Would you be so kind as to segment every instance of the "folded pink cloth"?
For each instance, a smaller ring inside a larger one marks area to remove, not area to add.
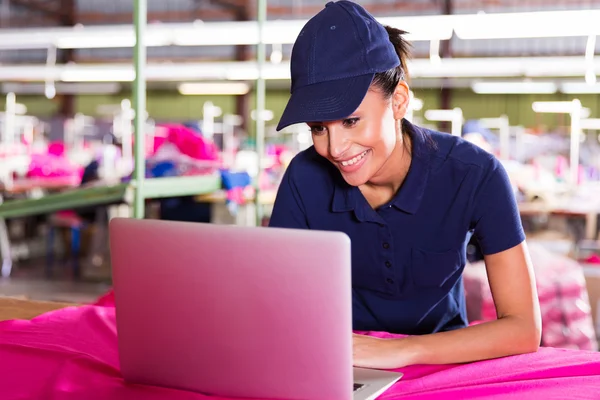
[[[68,308],[47,313],[30,321],[0,321],[0,399],[102,400],[106,399],[117,400],[226,400],[222,398],[171,389],[124,383],[119,369],[116,328],[112,292],[93,305]],[[403,368],[404,378],[379,399],[423,400],[428,399],[544,399],[600,399],[600,353],[544,348],[537,353],[462,365],[424,366],[420,365]],[[379,337],[394,337],[384,333],[369,333]]]
[[[598,345],[586,284],[585,276],[581,267],[577,262],[568,257],[553,253],[539,243],[532,241],[528,245],[536,276],[536,283],[543,327],[542,334],[542,342],[544,346],[569,349],[590,350],[598,350]],[[485,263],[481,261],[467,266],[463,275],[463,281],[465,286],[468,316],[470,320],[481,320],[486,321],[496,319],[496,311],[485,268]]]

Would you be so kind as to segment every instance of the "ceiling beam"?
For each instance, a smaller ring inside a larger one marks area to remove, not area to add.
[[[447,80],[443,80],[442,87],[440,91],[440,107],[443,109],[452,109],[452,91],[448,84]],[[451,40],[444,40],[441,44],[441,52],[440,56],[446,59],[452,57]],[[452,0],[442,0],[441,14],[450,15],[454,13],[454,5]],[[449,131],[451,128],[449,121],[440,121],[438,124],[438,128],[442,131]]]
[[[241,10],[247,10],[249,7],[249,0],[210,0],[210,3],[217,5],[229,10],[238,12]],[[195,0],[198,2],[200,0]]]
[[[11,0],[11,4],[38,12],[31,16],[11,15],[11,26],[16,27],[37,26],[48,25],[41,18],[48,19],[48,21],[56,20],[69,13],[61,6],[52,8],[51,4],[62,4],[57,0]],[[199,17],[205,21],[231,19],[232,15],[231,11],[225,8],[202,8],[193,11],[189,10],[175,11],[148,11],[148,22],[156,21],[169,22],[189,22]],[[439,6],[444,0],[417,3],[402,1],[381,3],[373,2],[364,6],[375,15],[410,13],[415,14],[439,10]],[[110,24],[131,23],[132,13],[128,12],[107,13],[100,11],[77,12],[76,22],[84,24]],[[302,5],[296,14],[292,6],[270,5],[268,9],[269,18],[295,18],[308,17],[317,13],[322,9],[323,5]],[[551,7],[561,3],[574,7],[585,4],[589,7],[600,7],[600,0],[527,0],[527,7]],[[453,7],[456,12],[466,9],[480,8],[485,10],[486,6],[494,5],[499,6],[503,2],[498,0],[466,0],[457,2]],[[226,3],[233,7],[247,3],[252,4],[251,0],[211,0],[215,2]]]
[[[62,13],[61,24],[65,26],[74,26],[77,22],[77,17],[76,19],[77,11],[77,7],[76,0],[60,0],[60,6]]]
[[[62,16],[60,16],[59,21],[62,26],[74,26],[77,22],[76,18],[77,12],[76,0],[60,0],[60,7],[64,12]],[[58,111],[58,115],[65,117],[73,117],[76,111],[75,96],[72,94],[64,94],[59,96],[58,100],[60,104]],[[73,49],[61,49],[59,53],[59,63],[70,63],[76,61],[76,51]]]
[[[148,11],[148,19],[149,23],[154,21],[169,22],[190,22],[194,19],[193,15],[198,15],[203,21],[220,20],[232,20],[232,10],[225,8],[211,8],[209,9],[188,10],[174,11]],[[77,22],[84,24],[110,24],[131,23],[132,16],[131,12],[125,12],[107,13],[99,11],[85,11],[77,13]],[[374,4],[367,6],[370,11],[374,13],[385,13],[405,11],[419,11],[430,10],[434,7],[419,4],[415,6],[407,5],[400,3],[392,3]],[[268,6],[268,15],[273,18],[289,18],[294,14],[290,6]],[[316,13],[322,9],[322,6],[304,6],[302,9],[302,14],[309,15],[312,13]],[[253,18],[253,13],[251,12],[249,17]]]
[[[177,11],[148,11],[148,22],[151,23],[156,21],[165,22],[190,22],[195,19],[192,15],[200,15],[202,19],[206,21],[217,20],[224,20],[231,19],[231,13],[225,10],[217,9],[209,9],[205,10],[198,10],[197,14],[191,10]],[[123,23],[130,24],[132,20],[132,13],[128,12],[106,13],[100,11],[96,12],[80,12],[77,16],[77,22],[84,24],[119,24]]]
[[[32,11],[39,13],[49,18],[57,20],[61,20],[68,12],[68,10],[65,10],[62,6],[62,2],[53,1],[33,0],[11,0],[11,4]],[[58,3],[58,6],[51,6]]]

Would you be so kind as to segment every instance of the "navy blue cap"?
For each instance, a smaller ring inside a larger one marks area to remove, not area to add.
[[[364,98],[376,73],[386,71],[400,65],[400,60],[385,28],[361,6],[350,1],[327,2],[325,8],[307,22],[301,31],[293,47],[291,59],[291,96],[277,127],[280,130],[292,124],[315,121],[331,121],[345,118],[356,110]]]

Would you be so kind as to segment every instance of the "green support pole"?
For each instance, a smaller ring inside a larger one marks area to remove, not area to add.
[[[134,51],[135,78],[134,83],[134,108],[135,112],[134,127],[135,132],[134,136],[135,140],[134,157],[135,161],[134,180],[134,204],[133,211],[134,217],[139,219],[144,218],[145,210],[144,184],[145,176],[145,133],[146,111],[146,81],[145,74],[146,58],[145,35],[147,20],[147,0],[134,0],[134,20],[136,41]]]
[[[263,35],[264,26],[267,16],[267,0],[258,0],[258,11],[257,16],[259,39],[257,49],[257,60],[258,76],[256,84],[256,149],[258,157],[258,174],[256,184],[256,191],[255,204],[257,225],[260,226],[262,222],[262,207],[260,201],[260,177],[263,171],[262,164],[262,159],[264,154],[265,140],[265,123],[264,119],[265,101],[265,93],[266,89],[264,76],[263,72],[266,55],[266,50]]]

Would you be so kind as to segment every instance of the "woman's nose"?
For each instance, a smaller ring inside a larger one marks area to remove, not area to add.
[[[345,134],[339,129],[334,128],[330,128],[328,137],[329,139],[329,152],[331,157],[335,159],[342,157],[347,150],[349,146],[349,142],[347,139]]]

